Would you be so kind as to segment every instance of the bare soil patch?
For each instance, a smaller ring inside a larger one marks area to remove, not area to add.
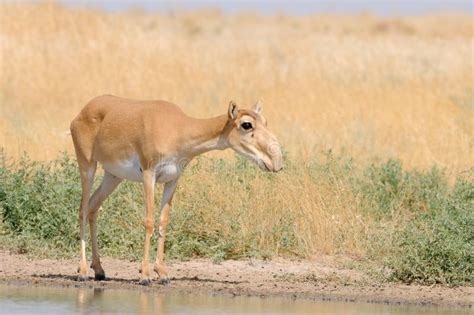
[[[379,283],[360,272],[342,267],[339,258],[325,257],[310,261],[294,261],[279,259],[268,261],[251,259],[247,260],[230,260],[217,264],[205,259],[198,259],[184,262],[178,261],[169,262],[169,270],[172,281],[169,285],[161,285],[156,282],[147,287],[138,284],[138,271],[139,263],[104,257],[102,261],[107,277],[106,281],[93,281],[92,272],[90,281],[76,282],[77,261],[70,259],[61,260],[47,259],[37,259],[22,255],[15,254],[2,250],[0,254],[0,283],[8,284],[71,287],[83,287],[161,291],[177,290],[186,292],[229,295],[259,296],[263,297],[276,296],[322,300],[333,300],[358,302],[427,305],[443,306],[472,307],[474,299],[474,287],[461,287],[427,286]]]

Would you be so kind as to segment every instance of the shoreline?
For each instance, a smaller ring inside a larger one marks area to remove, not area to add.
[[[408,285],[393,283],[379,283],[370,279],[359,271],[341,267],[334,257],[328,257],[315,261],[292,261],[279,258],[269,261],[252,259],[244,260],[230,260],[217,264],[205,259],[198,259],[187,261],[174,261],[167,263],[172,282],[168,285],[160,285],[157,281],[146,287],[138,284],[138,263],[106,257],[101,260],[107,276],[106,281],[93,281],[91,270],[89,281],[83,282],[76,281],[77,262],[72,259],[35,259],[25,255],[14,254],[0,249],[0,284],[20,286],[24,285],[80,288],[140,290],[155,292],[170,292],[195,293],[228,296],[280,297],[295,299],[306,299],[318,301],[335,301],[365,303],[379,303],[395,305],[408,305],[446,307],[472,308],[474,300],[474,287],[459,287]]]

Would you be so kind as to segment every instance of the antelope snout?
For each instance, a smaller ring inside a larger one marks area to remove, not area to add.
[[[274,172],[278,172],[283,169],[283,165],[280,161],[280,164],[276,164],[274,163],[273,173]]]
[[[278,142],[272,142],[268,147],[268,153],[271,158],[272,162],[272,171],[275,172],[279,172],[283,167],[283,157],[282,155],[281,148]]]

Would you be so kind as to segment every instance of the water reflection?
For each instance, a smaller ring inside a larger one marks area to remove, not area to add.
[[[296,300],[277,298],[259,298],[237,297],[233,298],[204,295],[175,293],[171,292],[161,293],[139,290],[121,290],[93,288],[61,288],[14,286],[0,285],[0,314],[139,314],[143,315],[156,314],[296,314],[329,314],[333,315],[344,314],[354,315],[362,314],[366,315],[375,314],[395,315],[422,314],[452,315],[457,314],[471,314],[468,309],[430,308],[394,306],[375,304],[323,302],[304,300]]]
[[[100,304],[101,300],[104,298],[103,293],[104,290],[100,288],[95,288],[91,289],[87,288],[77,288],[76,303],[76,308],[81,314],[85,314],[92,308],[96,305]]]
[[[151,294],[147,292],[146,292],[141,291],[139,295],[140,305],[140,312],[138,312],[142,315],[157,314],[163,314],[165,311],[164,306],[164,302],[165,296],[161,294]]]
[[[143,291],[136,291],[107,290],[100,288],[75,288],[76,294],[75,309],[78,314],[89,314],[92,312],[102,313],[103,311],[121,313],[128,312],[142,315],[161,314],[165,312],[164,306],[165,294],[160,294]]]

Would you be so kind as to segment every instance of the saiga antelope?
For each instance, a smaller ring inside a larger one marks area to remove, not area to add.
[[[78,280],[86,280],[88,272],[86,256],[85,229],[89,220],[92,248],[92,262],[91,267],[94,271],[96,280],[105,280],[105,273],[101,265],[98,248],[96,220],[99,207],[123,179],[139,182],[143,182],[146,215],[144,223],[145,229],[144,252],[141,269],[140,283],[146,285],[151,283],[151,276],[149,264],[150,239],[154,230],[154,193],[155,183],[163,183],[164,187],[160,210],[159,235],[157,254],[154,269],[158,274],[160,283],[168,283],[169,279],[164,261],[164,251],[165,237],[171,203],[179,178],[184,168],[193,157],[208,151],[230,148],[256,163],[262,170],[276,172],[282,168],[282,154],[276,138],[267,128],[266,120],[261,114],[261,106],[259,102],[250,110],[239,110],[235,102],[230,102],[227,114],[208,119],[197,119],[189,117],[176,105],[163,101],[139,101],[104,95],[91,100],[72,122],[70,127],[80,172],[82,193],[79,216],[80,226],[80,259]],[[104,171],[103,181],[94,193],[90,196],[97,163],[102,163]]]

